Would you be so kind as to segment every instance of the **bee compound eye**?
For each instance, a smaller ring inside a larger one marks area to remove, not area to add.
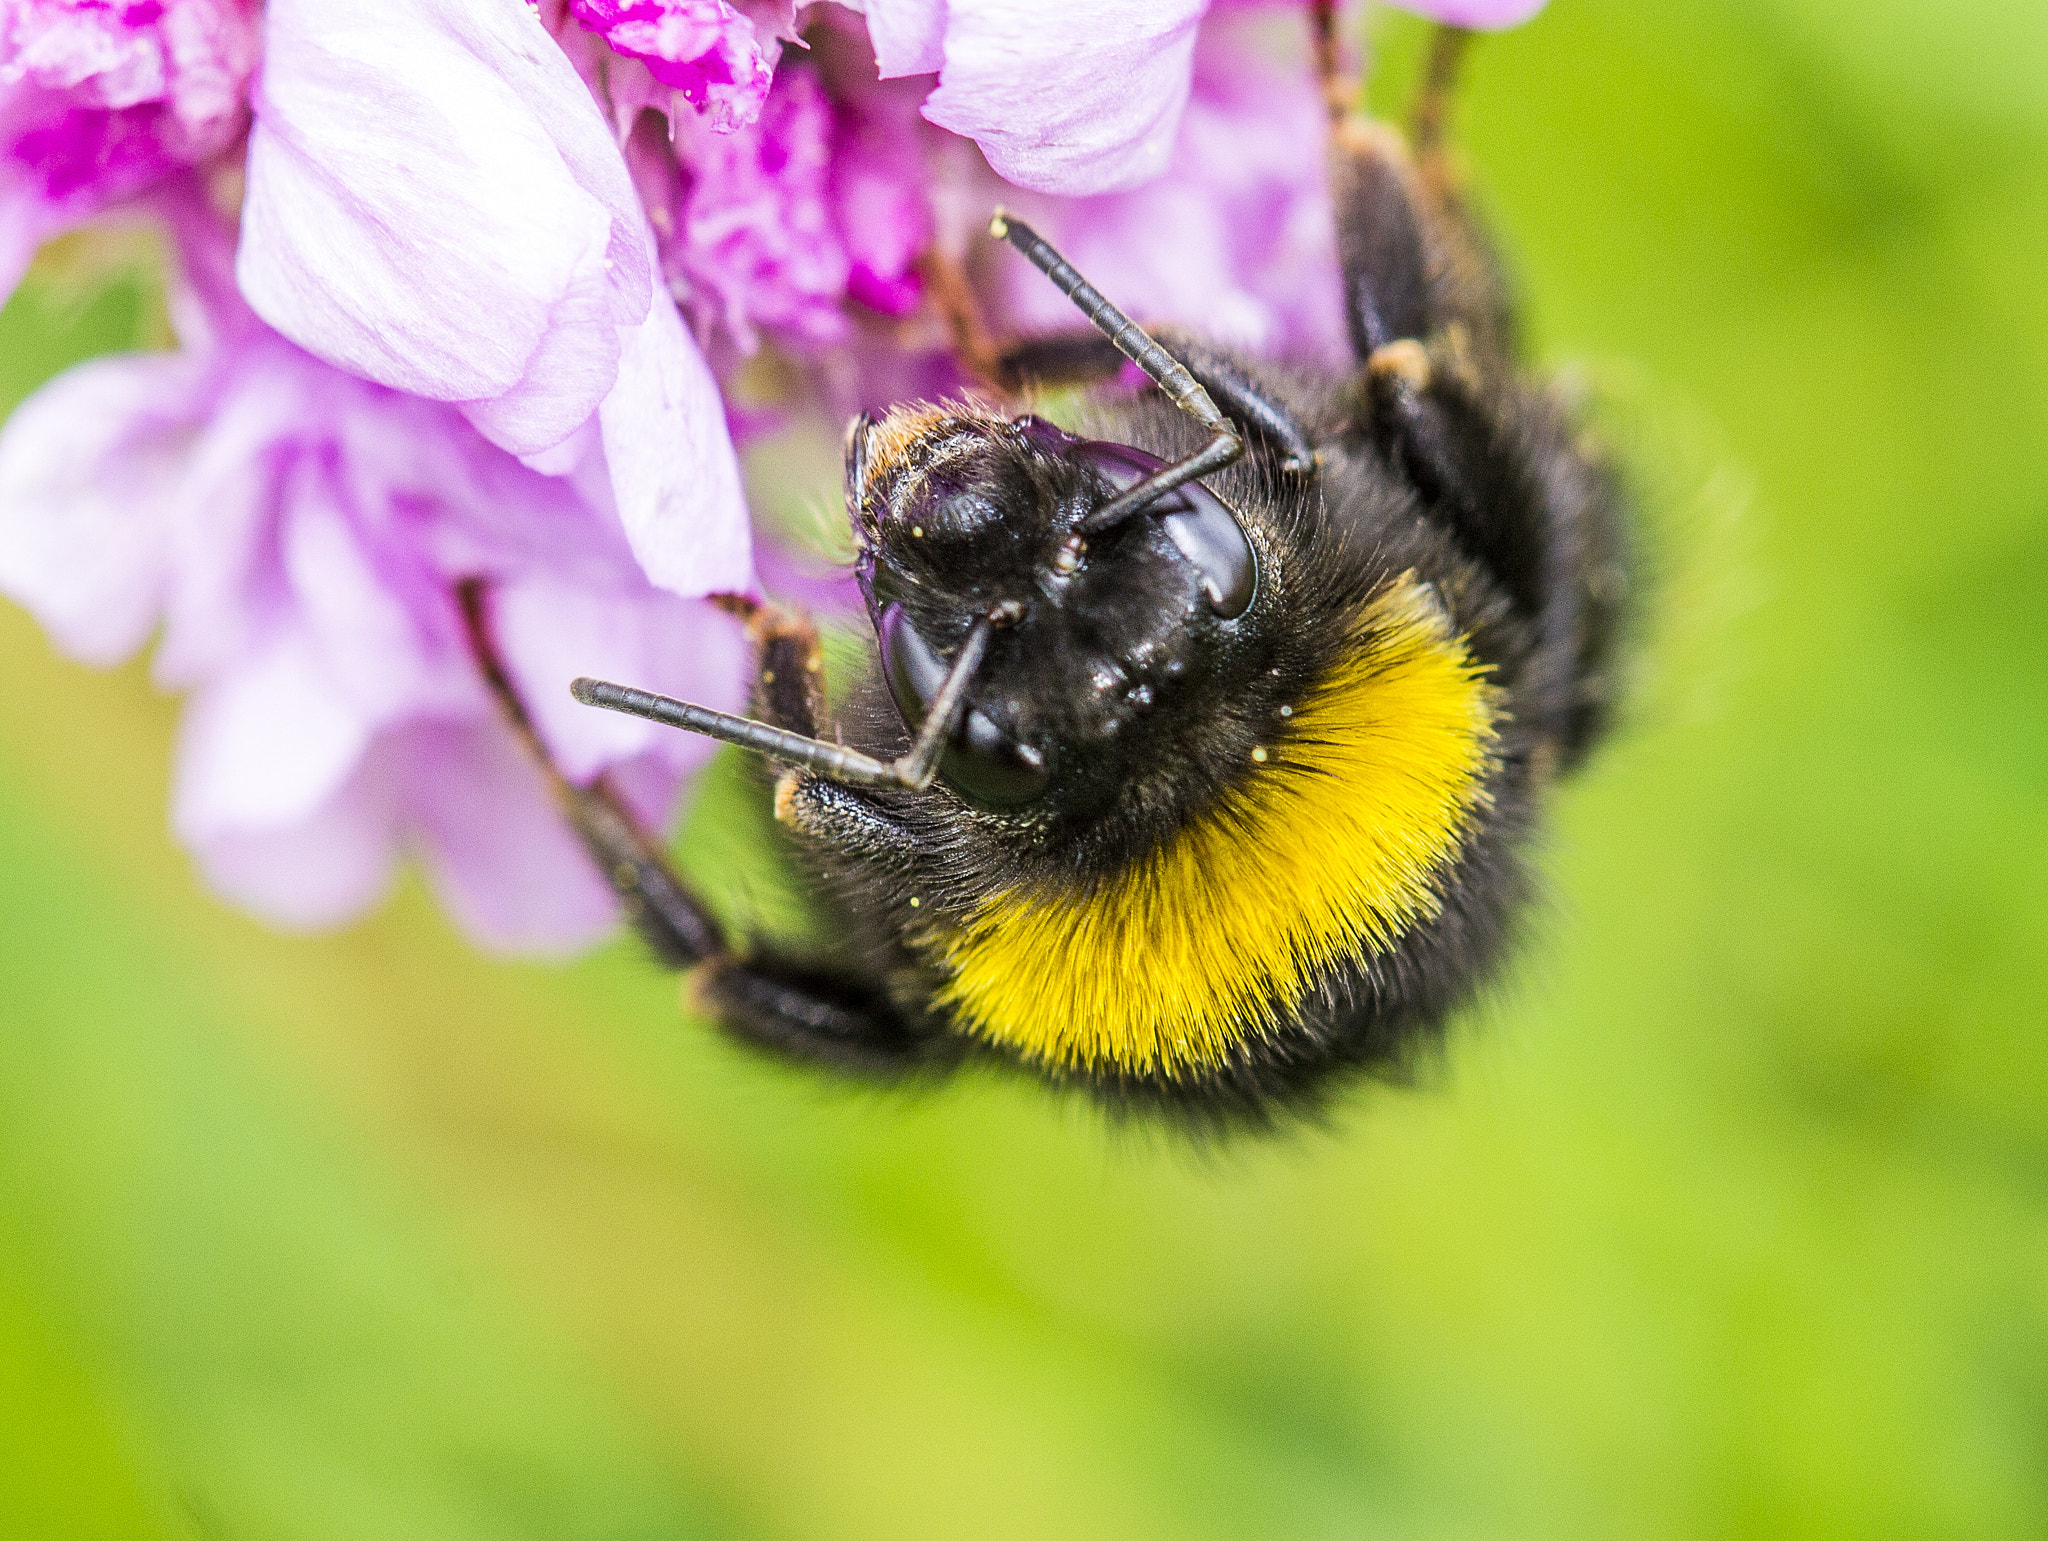
[[[1248,609],[1256,594],[1258,574],[1256,556],[1238,520],[1221,501],[1198,484],[1188,484],[1175,495],[1193,506],[1184,512],[1170,512],[1162,517],[1163,528],[1181,553],[1201,576],[1203,589],[1212,610],[1223,619],[1234,619]]]
[[[1258,573],[1256,556],[1239,521],[1228,506],[1198,482],[1188,483],[1155,501],[1145,512],[1159,521],[1167,536],[1198,575],[1211,610],[1221,618],[1232,619],[1244,613],[1256,596]],[[1164,461],[1134,447],[1102,441],[1090,441],[1078,446],[1072,454],[1099,472],[1117,493],[1165,467]]]
[[[967,800],[994,809],[1018,808],[1035,800],[1045,789],[1050,779],[1045,754],[1035,747],[1017,742],[1001,731],[992,720],[977,710],[969,710],[942,760],[940,770],[947,782]]]
[[[930,703],[943,683],[946,670],[942,660],[909,622],[900,603],[890,603],[883,611],[880,624],[881,660],[886,684],[905,725],[914,733],[922,723]]]
[[[952,736],[940,763],[940,776],[967,800],[992,809],[1014,808],[1035,800],[1049,783],[1049,769],[1045,752],[1009,737],[985,714],[970,707]],[[944,681],[949,667],[905,615],[901,603],[886,606],[880,622],[881,660],[885,682],[902,719],[914,734],[923,723],[930,705]]]

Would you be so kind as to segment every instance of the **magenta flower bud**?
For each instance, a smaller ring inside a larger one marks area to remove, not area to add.
[[[758,43],[753,22],[723,0],[570,0],[570,11],[577,21],[602,38],[616,54],[640,61],[656,81],[676,91],[691,106],[707,114],[712,127],[725,132],[755,120],[768,93],[775,58]]]

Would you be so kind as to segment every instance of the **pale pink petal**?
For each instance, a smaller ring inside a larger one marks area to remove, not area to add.
[[[596,417],[594,413],[574,434],[550,448],[520,457],[523,463],[540,474],[552,477],[566,477],[591,460],[594,455],[601,452]]]
[[[494,950],[532,954],[567,954],[595,940],[617,922],[617,901],[548,795],[540,774],[498,724],[463,726],[421,724],[408,731],[409,808],[440,898],[474,940]]]
[[[567,775],[581,782],[628,758],[654,751],[677,771],[692,767],[710,755],[711,741],[638,718],[583,706],[569,695],[569,683],[580,675],[616,680],[727,711],[741,707],[748,651],[740,624],[707,603],[648,593],[608,592],[540,576],[510,581],[496,591],[493,618],[497,639],[543,738]]]
[[[616,384],[599,409],[600,436],[621,523],[646,577],[656,585],[686,597],[750,590],[753,584],[750,536],[737,463],[717,386],[700,352],[685,331],[672,301],[658,296],[643,324],[627,331]]]
[[[954,0],[947,8],[943,68],[923,112],[934,123],[974,139],[998,174],[1024,187],[1073,196],[1133,187],[1164,170],[1188,95],[1192,53],[1205,0],[1069,0],[1027,5],[1010,0]],[[882,4],[870,0],[870,25]]]
[[[487,436],[520,454],[541,452],[575,432],[612,387],[623,328],[644,318],[654,288],[643,219],[617,147],[581,79],[528,7],[508,0],[272,0],[267,57],[251,147],[238,277],[253,306],[282,333],[349,371],[429,398],[467,403]]]
[[[370,907],[389,887],[399,848],[400,804],[397,792],[397,758],[386,744],[375,745],[334,793],[297,822],[258,829],[222,827],[192,841],[194,854],[209,884],[225,897],[272,924],[289,929],[312,929],[344,923]]]
[[[1496,30],[1518,25],[1530,19],[1543,8],[1546,0],[1389,0],[1399,7],[1450,25],[1479,30]]]
[[[592,405],[602,401],[619,375],[620,331],[610,324],[611,298],[605,285],[579,281],[562,294],[547,315],[546,324],[518,382],[497,395],[458,402],[463,412],[487,440],[521,456],[540,456],[576,437],[592,417]]]
[[[610,771],[609,780],[629,810],[635,814],[644,829],[659,832],[668,831],[676,818],[683,782],[676,768],[668,764],[657,754],[647,754],[622,762]]]
[[[851,10],[864,12],[881,76],[886,79],[909,75],[938,73],[944,61],[945,32],[949,7],[946,0],[845,0]]]
[[[188,686],[205,680],[242,657],[269,612],[286,598],[272,537],[280,483],[291,462],[289,447],[300,444],[316,409],[293,362],[305,359],[266,333],[237,353],[187,452],[178,501],[165,534],[168,550],[164,637],[153,664],[157,679],[169,686]],[[353,388],[355,383],[324,370],[330,391]]]
[[[371,521],[348,516],[331,485],[332,468],[309,456],[297,462],[281,493],[285,506],[279,536],[283,566],[310,647],[326,680],[368,722],[379,725],[428,712],[483,712],[487,704],[469,660],[457,641],[455,608],[445,586],[410,542],[391,542],[381,551],[372,550],[363,527]]]
[[[193,695],[181,728],[173,812],[173,827],[188,844],[200,849],[225,832],[284,828],[302,823],[335,795],[354,771],[371,739],[369,728],[352,704],[333,690],[302,634],[286,628],[242,663]]]
[[[1320,146],[1326,133],[1324,111],[1310,79],[1305,34],[1298,59],[1284,67],[1259,57],[1255,29],[1264,18],[1256,13],[1212,15],[1204,22],[1195,62],[1192,93],[1166,173],[1136,190],[1081,199],[1018,197],[1012,201],[1103,291],[1123,299],[1142,320],[1178,323],[1235,346],[1270,354],[1338,362],[1344,334],[1333,221]],[[1006,260],[998,270],[1005,294],[1006,323],[1024,332],[1058,330],[1073,325],[1072,305],[1026,263]]]
[[[174,355],[107,358],[81,365],[54,379],[17,408],[0,433],[0,590],[33,612],[63,649],[88,663],[112,664],[137,649],[157,619],[164,582],[166,510],[175,498],[195,374],[189,360]]]

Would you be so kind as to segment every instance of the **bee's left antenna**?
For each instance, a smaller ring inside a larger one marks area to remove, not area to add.
[[[1242,438],[1188,369],[1096,289],[1039,234],[998,207],[990,223],[991,234],[1011,244],[1073,302],[1118,350],[1134,361],[1171,401],[1211,433],[1210,442],[1201,450],[1138,482],[1097,509],[1080,525],[1080,534],[1099,534],[1174,489],[1234,463],[1245,452]]]
[[[1013,623],[1023,612],[1013,600],[995,606],[974,623],[927,710],[927,715],[909,749],[894,761],[884,761],[845,746],[692,703],[606,681],[580,676],[571,682],[571,694],[582,704],[631,714],[760,752],[842,784],[922,790],[932,785],[945,744],[967,710],[966,690],[984,655],[993,629]]]

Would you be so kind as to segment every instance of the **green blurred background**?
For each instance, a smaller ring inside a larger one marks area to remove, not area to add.
[[[1556,895],[1529,959],[1420,1091],[1364,1090],[1333,1132],[1202,1160],[1009,1086],[970,1082],[918,1103],[835,1091],[739,1058],[676,1013],[673,988],[622,944],[567,970],[488,963],[463,947],[416,886],[353,931],[311,939],[274,936],[209,898],[164,830],[173,711],[136,667],[100,676],[59,661],[21,612],[0,610],[0,1534],[7,1537],[558,1538],[2021,1536],[2048,1532],[2048,193],[2048,9],[2037,1],[1559,0],[1536,24],[1477,50],[1464,136],[1527,284],[1537,346],[1640,408],[1666,605],[1634,723],[1563,800],[1547,865]],[[155,323],[144,281],[32,285],[0,315],[0,406],[77,356],[129,345]],[[685,835],[693,868],[732,893],[729,771]],[[1383,93],[1412,73],[1417,28],[1387,23]]]

